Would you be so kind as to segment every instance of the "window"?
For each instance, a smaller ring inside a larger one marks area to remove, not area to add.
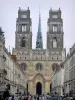
[[[55,24],[53,27],[53,32],[57,32],[57,26]]]
[[[56,37],[54,37],[53,42],[53,48],[57,48],[57,41]]]
[[[23,30],[22,29],[21,25],[17,25],[18,32],[19,31]]]
[[[22,18],[27,18],[27,16],[26,15],[22,15]]]
[[[25,32],[26,30],[26,25],[22,25],[22,32]]]
[[[26,46],[25,37],[23,37],[21,41],[21,47],[25,47]]]
[[[58,71],[59,67],[60,66],[56,63],[53,63],[52,66],[52,70],[54,71]]]
[[[28,66],[24,63],[20,63],[22,64],[19,66],[21,66],[21,70],[24,71],[26,71],[27,67]]]
[[[41,71],[43,68],[42,64],[40,63],[39,62],[36,66],[36,70],[39,71]]]
[[[63,31],[63,27],[61,27],[61,33]]]

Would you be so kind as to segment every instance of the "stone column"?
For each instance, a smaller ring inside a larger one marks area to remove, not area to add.
[[[46,81],[45,84],[45,93],[50,93],[50,82]]]
[[[33,85],[32,81],[29,81],[28,84],[28,92],[32,94],[33,94],[34,90],[33,92],[34,88],[33,90]]]

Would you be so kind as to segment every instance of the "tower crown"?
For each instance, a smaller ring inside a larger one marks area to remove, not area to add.
[[[61,19],[61,12],[60,8],[57,10],[52,10],[52,7],[49,12],[49,18],[52,19]]]
[[[52,7],[49,12],[49,16],[47,24],[48,25],[47,36],[47,49],[52,50],[62,50],[63,48],[63,33],[64,35],[63,28],[63,21],[61,17],[61,12],[60,8],[57,10],[52,10]]]
[[[16,21],[16,32],[15,33],[16,37],[15,41],[16,39],[15,43],[16,42],[15,46],[16,48],[25,49],[31,49],[32,47],[32,31],[31,27],[32,29],[32,24],[30,16],[30,11],[28,6],[27,10],[24,10],[19,7],[18,13],[18,17]]]

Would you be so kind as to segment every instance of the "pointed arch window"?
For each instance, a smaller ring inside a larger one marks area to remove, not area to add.
[[[56,37],[54,37],[53,42],[53,48],[57,48],[57,41]]]
[[[26,63],[22,63],[20,64],[21,68],[22,71],[26,71],[27,67],[27,64]]]
[[[26,45],[25,37],[23,37],[21,41],[21,47],[25,47]]]
[[[22,32],[25,32],[26,30],[26,25],[22,25]]]
[[[39,71],[41,71],[43,68],[42,64],[40,63],[39,62],[36,66],[36,70]]]
[[[53,25],[53,32],[57,32],[57,26],[55,25]]]

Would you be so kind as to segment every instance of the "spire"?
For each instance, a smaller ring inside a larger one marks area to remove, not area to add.
[[[38,27],[37,38],[36,45],[36,49],[43,49],[43,45],[42,38],[41,25],[41,20],[40,9],[39,11],[39,20]]]
[[[40,8],[39,9],[39,18],[38,29],[38,33],[41,33],[41,19]]]

